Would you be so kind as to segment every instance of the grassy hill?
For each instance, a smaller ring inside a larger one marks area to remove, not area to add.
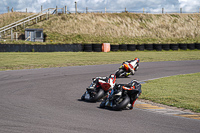
[[[153,43],[191,43],[200,42],[200,14],[145,14],[123,13],[90,13],[86,14],[65,14],[58,16],[51,16],[49,20],[40,22],[27,28],[43,28],[44,32],[47,36],[46,43],[50,42],[61,43],[97,43],[108,42],[114,44],[124,44],[122,43],[130,44]],[[4,17],[3,22],[0,18],[0,26],[1,27],[9,22],[16,20],[18,16],[22,17],[22,14],[14,14],[15,17]],[[10,12],[9,14],[11,16],[13,15]],[[2,19],[2,13],[0,16]]]

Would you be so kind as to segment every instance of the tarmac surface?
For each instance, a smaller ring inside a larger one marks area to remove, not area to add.
[[[189,117],[179,116],[181,115],[185,115],[189,116],[194,114],[186,113],[173,113],[174,109],[168,111],[172,113],[160,113],[164,112],[161,107],[150,103],[145,103],[145,101],[137,101],[134,110],[113,111],[99,108],[99,102],[93,103],[84,102],[79,100],[82,95],[90,84],[93,77],[100,76],[108,76],[119,68],[120,64],[111,64],[109,65],[81,66],[54,68],[35,69],[27,70],[0,71],[0,133],[103,133],[101,132],[110,133],[131,133],[135,132],[142,133],[200,133],[200,120]],[[200,72],[200,60],[180,61],[156,62],[141,62],[138,70],[134,76],[129,76],[129,78],[121,78],[117,79],[117,83],[127,83],[134,79],[142,82],[148,80],[174,75]]]

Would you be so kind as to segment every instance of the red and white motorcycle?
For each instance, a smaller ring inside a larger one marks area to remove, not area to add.
[[[86,92],[82,95],[81,100],[85,100],[91,102],[96,102],[101,99],[104,98],[109,95],[109,93],[113,88],[115,84],[116,80],[116,76],[113,74],[112,74],[108,77],[97,77],[92,79],[92,81],[91,85],[87,88],[86,87]]]
[[[134,75],[135,71],[137,71],[139,67],[139,63],[140,59],[138,58],[133,59],[135,60],[129,60],[125,62],[124,61],[118,70],[117,70],[115,74],[117,78],[122,77],[127,77],[131,74],[132,75]]]

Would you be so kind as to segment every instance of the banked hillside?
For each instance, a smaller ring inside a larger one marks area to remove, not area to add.
[[[49,20],[40,22],[36,24],[31,25],[25,28],[43,28],[46,36],[46,43],[50,42],[61,43],[89,43],[96,42],[100,43],[104,42],[108,42],[112,44],[131,44],[154,43],[200,43],[200,14],[145,14],[123,13],[89,13],[87,14],[70,14],[52,15]],[[10,22],[12,22],[31,14],[21,13],[8,13],[4,14],[0,14],[0,27],[2,27]],[[23,34],[24,30],[19,31]],[[16,17],[10,17],[14,15]]]

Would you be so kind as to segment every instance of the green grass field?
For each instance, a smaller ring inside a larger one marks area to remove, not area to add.
[[[102,52],[55,52],[49,53],[29,52],[25,53],[17,52],[10,53],[4,52],[6,53],[0,53],[0,71],[8,70],[29,69],[39,68],[60,67],[72,66],[87,65],[91,65],[110,64],[114,64],[121,63],[126,60],[134,59],[136,57],[140,58],[141,62],[146,62],[165,61],[169,61],[190,60],[200,60],[200,51],[198,50],[189,50],[187,51],[163,51],[159,52],[155,51],[150,51],[118,52],[110,52],[106,53]]]
[[[200,73],[196,73],[194,74],[178,75],[149,81],[142,85],[142,94],[140,98],[167,105],[172,106],[188,109],[192,111],[200,113]]]

